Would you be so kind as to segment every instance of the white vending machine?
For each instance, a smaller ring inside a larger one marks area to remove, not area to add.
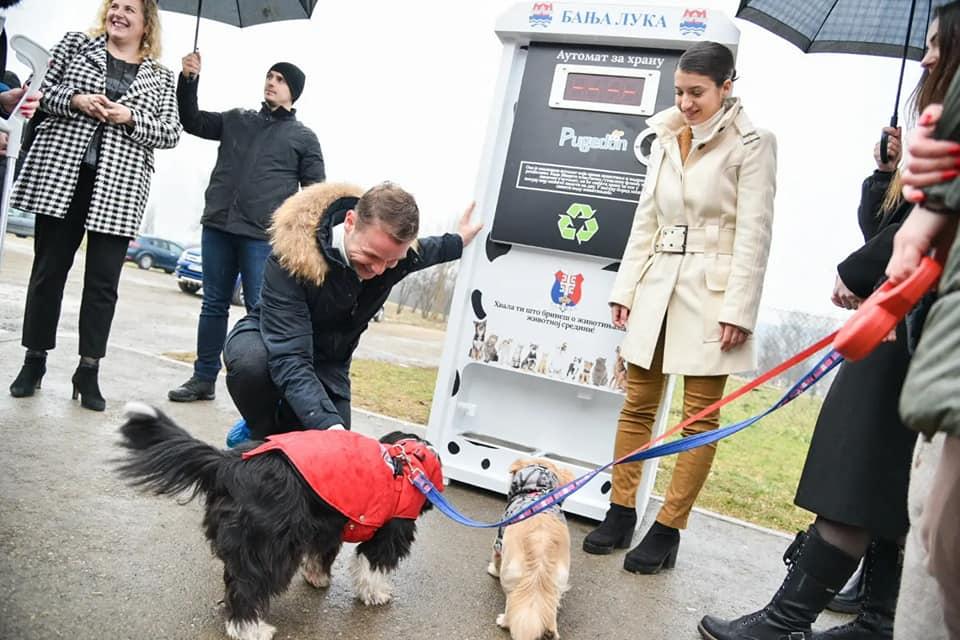
[[[708,39],[725,44],[736,53],[739,31],[724,14],[707,9],[607,4],[525,2],[516,4],[497,21],[496,32],[504,49],[475,196],[487,217],[482,235],[461,262],[428,429],[428,438],[440,449],[447,478],[506,493],[509,465],[520,456],[546,456],[570,467],[578,476],[611,460],[618,414],[623,401],[626,368],[617,348],[624,333],[611,325],[608,300],[644,182],[646,162],[653,136],[645,119],[674,103],[673,75],[681,52],[694,42]],[[608,506],[609,476],[604,473],[565,502],[566,511],[601,520]],[[636,506],[642,515],[654,481],[656,461],[648,461]],[[654,433],[664,431],[668,411],[661,410]]]

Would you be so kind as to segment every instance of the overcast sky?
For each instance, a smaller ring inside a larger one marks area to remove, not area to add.
[[[368,186],[387,178],[399,183],[417,196],[428,232],[449,229],[473,193],[490,111],[501,46],[493,30],[496,17],[514,3],[504,0],[462,3],[439,0],[364,0],[320,0],[311,21],[293,21],[239,29],[207,21],[201,22],[199,46],[204,61],[199,94],[201,109],[259,108],[265,71],[277,60],[293,61],[306,72],[304,96],[297,102],[298,117],[318,133],[326,160],[328,178]],[[900,62],[891,59],[827,54],[804,55],[787,42],[750,23],[736,20],[741,36],[737,65],[741,80],[734,86],[755,125],[774,131],[779,145],[778,184],[774,237],[763,302],[765,307],[834,314],[829,301],[838,262],[862,243],[855,218],[861,182],[873,169],[872,149],[892,111]],[[158,152],[150,205],[156,208],[156,234],[183,241],[198,239],[203,190],[216,157],[216,144],[184,134],[177,149]],[[26,0],[6,13],[8,34],[22,33],[51,48],[67,31],[88,29],[94,19],[100,0]],[[183,15],[163,12],[163,62],[179,73],[181,57],[192,49],[195,20]],[[695,6],[721,10],[732,17],[738,2],[702,0]],[[905,95],[919,78],[919,63],[908,62]],[[656,4],[689,7],[691,3],[667,1]],[[9,67],[21,73],[24,66],[10,61]],[[487,213],[494,203],[479,203]]]

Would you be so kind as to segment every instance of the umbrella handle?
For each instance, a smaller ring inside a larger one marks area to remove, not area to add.
[[[885,164],[889,162],[889,155],[888,151],[889,135],[887,131],[883,131],[881,136],[879,152],[881,163]],[[898,127],[898,118],[896,112],[891,119],[890,126],[894,128]]]

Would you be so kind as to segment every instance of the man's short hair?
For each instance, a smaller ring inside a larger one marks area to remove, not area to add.
[[[360,227],[377,222],[398,242],[409,242],[417,238],[419,227],[419,209],[413,196],[392,182],[384,182],[367,190],[360,198],[355,208]]]

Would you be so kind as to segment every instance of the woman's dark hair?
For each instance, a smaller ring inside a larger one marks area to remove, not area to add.
[[[930,70],[925,68],[910,98],[909,104],[912,111],[911,116],[916,117],[929,105],[943,102],[952,79],[960,67],[960,0],[955,0],[934,9],[934,17],[938,19],[936,38],[940,53],[938,63]],[[903,203],[901,191],[903,185],[899,168],[890,183],[877,215],[881,216]]]
[[[733,53],[725,46],[716,42],[704,41],[696,43],[683,52],[679,60],[679,69],[685,72],[698,74],[710,77],[719,88],[727,80],[737,80]]]
[[[931,104],[942,103],[945,98],[950,82],[960,66],[960,1],[956,0],[936,8],[934,15],[938,20],[937,41],[940,51],[939,62],[930,70],[924,70],[913,98],[913,102],[918,114]]]

